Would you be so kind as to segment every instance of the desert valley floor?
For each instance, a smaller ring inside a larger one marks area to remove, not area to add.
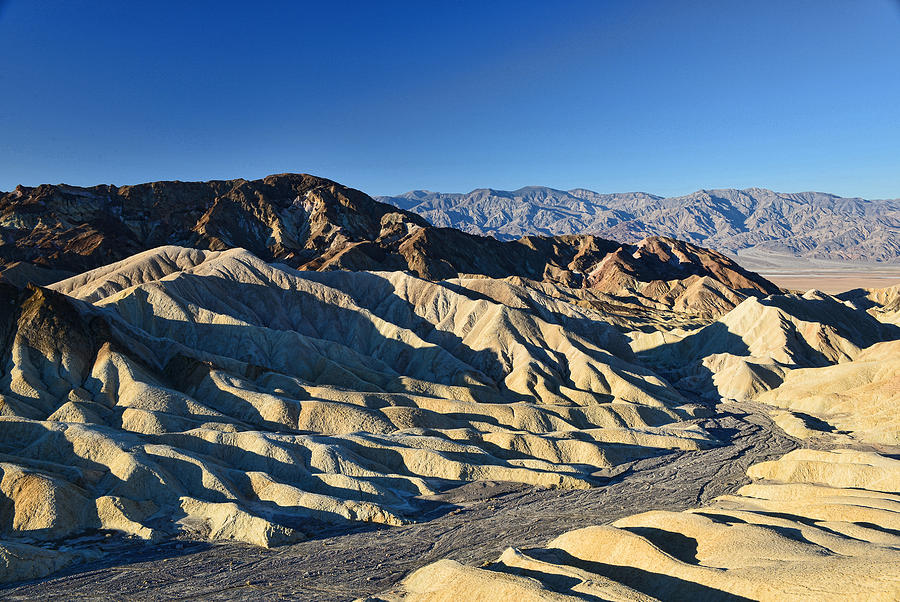
[[[790,292],[713,250],[655,235],[630,245],[587,235],[530,237],[504,242],[441,227],[328,180],[287,174],[250,182],[164,183],[118,188],[37,187],[0,196],[6,245],[0,245],[0,311],[4,345],[0,401],[0,596],[9,599],[131,598],[451,600],[898,599],[900,586],[900,285]]]

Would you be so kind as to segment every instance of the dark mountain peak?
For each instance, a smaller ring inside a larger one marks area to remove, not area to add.
[[[688,277],[709,277],[744,294],[766,295],[778,289],[763,279],[743,271],[724,256],[675,240],[657,237],[633,246],[593,235],[530,236],[508,242],[429,224],[419,215],[376,200],[361,192],[327,179],[305,174],[285,173],[254,180],[237,179],[202,182],[159,181],[129,186],[78,187],[63,185],[44,185],[0,196],[0,230],[5,244],[0,247],[0,260],[9,280],[58,279],[60,269],[78,273],[164,244],[215,250],[241,247],[268,261],[277,261],[303,270],[405,270],[424,278],[439,280],[470,274],[496,278],[517,277],[616,294],[628,294],[639,282],[666,281]],[[514,200],[524,194],[568,199],[577,208],[584,202],[565,192],[541,187],[528,187],[509,193]]]

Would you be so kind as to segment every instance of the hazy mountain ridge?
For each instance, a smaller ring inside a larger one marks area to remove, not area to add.
[[[464,195],[416,191],[393,197],[378,198],[417,213],[436,225],[457,227],[468,232],[490,235],[505,240],[533,234],[551,235],[589,233],[631,243],[651,235],[669,236],[732,254],[748,252],[821,259],[870,260],[886,262],[900,262],[900,200],[870,200],[843,197],[819,192],[781,193],[759,188],[703,190],[685,196],[665,198],[645,193],[600,194],[586,189],[559,190],[531,186],[512,191],[479,189]]]

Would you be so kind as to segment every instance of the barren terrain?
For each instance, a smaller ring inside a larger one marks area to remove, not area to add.
[[[496,482],[471,484],[436,499],[445,506],[435,506],[422,523],[393,528],[359,528],[356,532],[325,534],[310,541],[270,550],[239,544],[168,543],[162,546],[137,545],[117,554],[115,560],[84,565],[59,578],[0,590],[7,599],[64,599],[101,598],[127,592],[131,598],[153,600],[203,597],[209,599],[258,599],[349,600],[377,593],[394,585],[408,573],[443,557],[474,565],[492,560],[508,546],[527,548],[540,545],[566,531],[590,524],[601,525],[637,512],[652,510],[683,510],[709,501],[716,496],[733,492],[750,480],[744,475],[749,464],[776,458],[801,444],[778,429],[759,407],[724,405],[717,409],[718,418],[701,421],[706,429],[727,441],[727,445],[699,452],[678,452],[635,462],[611,472],[601,486],[587,490],[548,490]]]
[[[0,259],[0,586],[6,598],[249,598],[418,600],[469,599],[785,599],[896,598],[900,593],[900,417],[900,286],[788,292],[719,253],[669,238],[650,237],[630,246],[590,236],[536,237],[507,243],[440,228],[335,183],[309,176],[282,175],[252,182],[160,183],[128,188],[39,187],[5,195],[5,240]],[[138,219],[136,198],[153,203],[160,219]],[[168,215],[181,202],[191,211]]]
[[[476,189],[469,193],[444,193],[419,190],[392,197],[378,198],[420,215],[433,224],[509,240],[532,235],[594,234],[626,242],[634,242],[651,235],[669,236],[727,253],[749,254],[776,260],[786,257],[816,260],[868,261],[896,263],[900,257],[900,200],[870,200],[842,197],[820,192],[783,193],[760,188],[700,190],[685,196],[665,198],[642,192],[603,194],[580,188],[565,191],[539,186],[529,186],[516,190]]]

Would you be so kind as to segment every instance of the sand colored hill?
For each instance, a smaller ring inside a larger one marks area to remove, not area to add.
[[[99,528],[150,540],[178,535],[199,539],[236,540],[269,547],[315,535],[325,525],[361,521],[400,525],[421,512],[421,497],[474,479],[509,481],[554,488],[582,488],[596,485],[595,471],[669,450],[695,450],[718,443],[693,420],[700,409],[634,360],[621,335],[593,309],[562,311],[556,300],[517,290],[531,305],[511,308],[490,299],[510,295],[512,282],[478,279],[478,289],[467,289],[465,280],[436,283],[399,272],[302,272],[265,262],[244,250],[208,251],[165,246],[63,281],[49,288],[1,286],[5,372],[0,382],[0,448],[3,581],[39,577],[81,558],[58,548],[43,548],[32,563],[19,562],[21,550]]]
[[[810,291],[803,295],[778,295],[763,299],[749,298],[723,317],[695,331],[676,330],[632,333],[632,347],[641,361],[659,371],[681,390],[711,399],[724,398],[747,400],[756,398],[760,393],[779,386],[793,369],[822,368],[853,360],[866,348],[882,341],[900,338],[900,330],[895,325],[883,323],[874,317],[873,303],[863,308],[816,291]]]
[[[765,401],[786,433],[838,444],[895,445],[899,329],[892,321],[897,291],[860,291],[842,299],[818,293],[757,297],[736,272],[716,272],[720,260],[673,241],[648,241],[630,255],[610,252],[582,287],[512,275],[459,274],[438,282],[400,271],[296,270],[241,249],[201,250],[171,245],[152,249],[41,288],[0,282],[0,329],[3,363],[0,390],[0,582],[40,577],[98,556],[88,545],[70,549],[64,542],[98,532],[158,543],[172,538],[241,542],[270,547],[305,540],[333,528],[366,522],[397,526],[421,520],[444,491],[477,481],[571,490],[599,487],[638,461],[671,452],[690,453],[727,443],[728,432],[704,422],[720,398]],[[846,566],[834,556],[892,558],[874,532],[892,534],[882,515],[866,518],[853,497],[845,520],[834,507],[806,517],[812,494],[843,500],[857,490],[893,496],[894,460],[826,452],[822,457],[794,455],[752,468],[750,477],[780,483],[755,483],[699,512],[640,516],[601,530],[585,549],[625,549],[643,537],[662,553],[629,577],[509,551],[498,566],[553,565],[554,584],[523,580],[514,575],[496,575],[517,596],[595,595],[602,598],[662,596],[677,583],[700,595],[719,591],[710,575],[728,571],[722,586],[746,597],[770,596],[770,589],[752,589],[763,564],[741,564],[723,543],[736,527],[810,563],[795,570],[801,583],[813,571]],[[697,540],[695,568],[653,537],[671,521],[676,544]],[[485,572],[445,563],[426,579],[465,580]],[[872,594],[885,585],[862,568],[838,569],[862,576],[852,586]],[[640,571],[669,574],[657,591],[635,587]],[[744,521],[719,522],[703,515],[731,509]],[[560,585],[575,578],[590,581],[576,592]],[[662,279],[675,264],[685,266],[680,278]],[[787,572],[771,586],[789,592]],[[410,595],[422,587],[415,574],[407,584]],[[793,529],[812,539],[791,543]],[[497,587],[490,569],[485,592]],[[848,536],[834,542],[818,531]]]
[[[900,326],[900,284],[891,287],[870,289],[857,289],[843,293],[837,296],[853,306],[868,310],[873,316],[883,322]]]
[[[893,445],[900,445],[900,417],[897,410],[900,405],[900,340],[876,344],[860,352],[852,361],[824,368],[797,369],[788,373],[783,384],[758,396],[758,401],[786,409],[795,414],[815,417],[813,421],[805,420],[799,424],[788,415],[781,415],[779,422],[796,436],[816,436],[826,432],[845,432],[864,442]]]
[[[900,426],[895,415],[900,392],[900,330],[895,323],[898,289],[894,288],[852,292],[837,298],[813,290],[801,296],[789,295],[747,300],[720,319],[696,331],[675,330],[633,333],[631,342],[637,358],[660,372],[683,392],[713,399],[757,400],[778,408],[772,416],[787,433],[800,438],[825,437],[836,444],[854,440],[866,443],[897,445]]]
[[[611,525],[587,527],[566,533],[541,548],[524,550],[508,548],[497,561],[478,568],[443,559],[409,575],[397,589],[368,599],[373,600],[663,600],[686,599],[723,600],[895,600],[900,594],[900,461],[868,452],[796,450],[778,460],[752,465],[747,474],[755,481],[741,488],[736,495],[717,497],[710,506],[684,512],[647,512],[615,521]]]

